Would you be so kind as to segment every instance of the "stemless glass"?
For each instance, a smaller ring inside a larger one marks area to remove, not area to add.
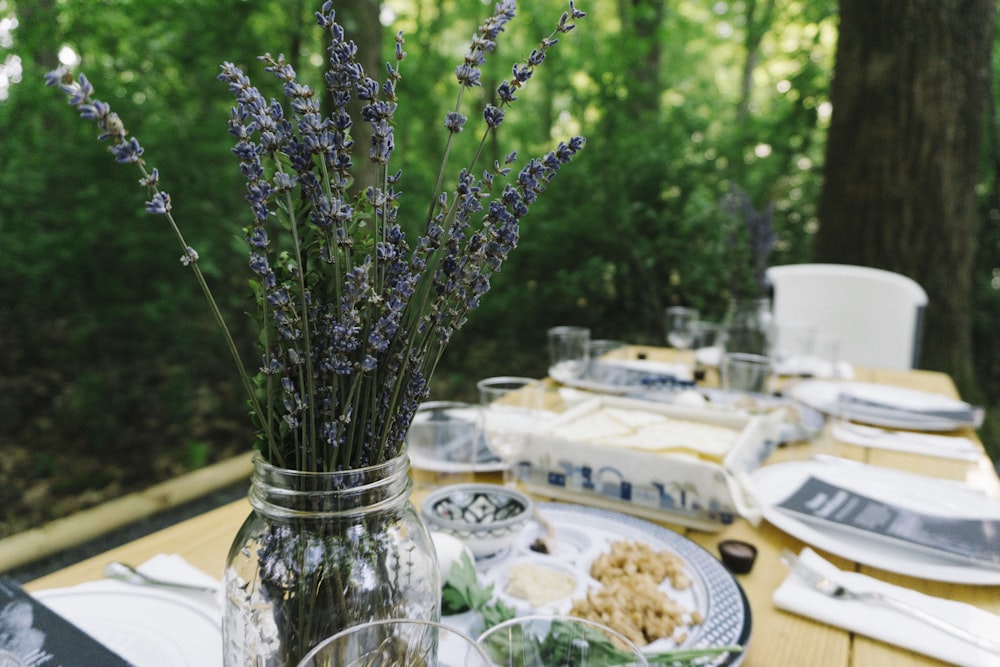
[[[561,667],[568,665],[575,667],[644,667],[649,664],[641,650],[622,634],[598,622],[574,617],[545,615],[520,616],[490,628],[477,638],[477,642],[497,667]]]
[[[406,441],[411,461],[412,478],[419,488],[435,487],[475,481],[475,466],[492,456],[484,441],[481,405],[452,401],[428,401],[420,405],[407,432]]]
[[[547,333],[550,361],[549,375],[558,381],[571,380],[577,380],[584,376],[588,370],[589,356],[590,330],[586,327],[570,326],[559,326],[548,329]]]
[[[503,472],[505,486],[517,483],[515,467],[531,436],[542,423],[545,386],[542,380],[524,377],[502,376],[482,379],[477,384],[484,415],[483,425],[487,444],[491,451],[507,464]]]
[[[685,350],[691,348],[693,341],[692,323],[698,320],[699,316],[698,310],[689,307],[675,306],[666,309],[665,314],[666,340],[674,349]]]
[[[717,369],[720,365],[722,356],[725,350],[727,335],[726,329],[722,324],[703,320],[697,320],[691,324],[692,336],[693,341],[692,346],[695,352],[695,359],[694,370],[695,380],[704,380],[707,370],[713,368]]]
[[[772,370],[771,360],[768,356],[735,352],[728,352],[723,357],[720,369],[720,375],[721,385],[724,390],[740,393],[763,394],[767,393]]]
[[[489,659],[475,640],[456,629],[432,621],[403,619],[387,619],[353,626],[323,641],[299,662],[297,667],[414,667],[492,667]]]

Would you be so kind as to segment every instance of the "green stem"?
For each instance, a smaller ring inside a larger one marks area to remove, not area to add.
[[[211,290],[196,260],[192,260],[189,264],[208,304],[213,316],[222,332],[228,348],[237,366],[243,384],[253,410],[263,420],[265,416],[256,395],[255,389],[241,357],[237,346]],[[174,234],[186,255],[189,247],[169,210],[165,215]],[[275,442],[269,422],[263,427],[272,451],[275,447]],[[140,165],[141,172],[148,177],[144,168]]]

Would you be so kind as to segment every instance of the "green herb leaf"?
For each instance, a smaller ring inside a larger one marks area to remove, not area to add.
[[[453,563],[446,583],[442,589],[442,614],[456,614],[471,610],[479,613],[483,620],[485,629],[516,616],[515,610],[499,601],[492,602],[494,595],[493,586],[482,586],[479,582],[477,573],[472,560],[467,553],[463,553],[458,561]]]

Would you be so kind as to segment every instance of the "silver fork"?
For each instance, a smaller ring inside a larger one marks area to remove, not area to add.
[[[908,614],[928,624],[989,652],[1000,655],[1000,643],[975,634],[940,617],[892,596],[873,591],[853,591],[801,561],[797,555],[789,550],[783,550],[781,561],[791,569],[793,573],[809,583],[818,591],[834,599],[867,601],[885,605]]]

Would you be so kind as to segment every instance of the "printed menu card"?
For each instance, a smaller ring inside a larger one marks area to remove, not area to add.
[[[776,507],[794,514],[802,520],[821,525],[834,526],[874,538],[912,547],[936,555],[960,560],[981,566],[1000,568],[1000,519],[944,516],[918,512],[859,494],[811,475],[804,483]]]
[[[129,663],[80,629],[24,591],[14,580],[8,577],[0,577],[0,665],[11,665],[19,667],[92,667],[127,667]]]

